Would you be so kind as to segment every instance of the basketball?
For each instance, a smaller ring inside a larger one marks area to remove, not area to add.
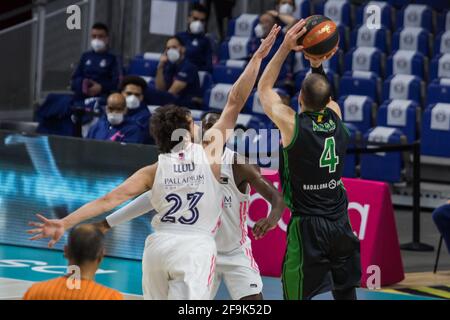
[[[321,15],[314,15],[307,18],[305,27],[308,31],[298,40],[298,44],[304,46],[304,53],[309,56],[316,58],[321,58],[332,52],[339,43],[339,33],[336,24],[330,19]]]

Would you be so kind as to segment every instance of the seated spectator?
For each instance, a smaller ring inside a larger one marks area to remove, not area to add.
[[[447,204],[437,208],[434,210],[432,216],[435,223],[439,231],[443,237],[448,250],[450,253],[450,199]]]
[[[91,44],[92,50],[83,53],[76,70],[72,77],[72,89],[75,94],[75,101],[79,103],[84,101],[84,99],[94,97],[102,97],[106,98],[110,93],[117,89],[121,75],[121,68],[118,57],[111,53],[108,48],[109,42],[108,27],[100,22],[93,25],[91,32]]]
[[[210,40],[205,34],[206,32],[206,26],[207,10],[203,5],[196,3],[192,6],[188,20],[188,31],[180,32],[177,35],[184,43],[186,47],[185,58],[198,67],[198,70],[212,72],[212,46]]]
[[[23,300],[123,300],[123,295],[119,292],[101,285],[95,282],[95,275],[103,258],[105,249],[104,236],[100,229],[93,225],[81,225],[76,227],[70,232],[67,245],[64,249],[64,255],[68,259],[69,265],[78,267],[80,272],[77,280],[76,273],[72,275],[68,275],[47,281],[33,284],[24,295]]]
[[[131,119],[127,117],[127,103],[125,98],[122,94],[116,93],[110,96],[107,101],[106,115],[102,116],[95,125],[91,127],[87,136],[88,139],[133,143],[144,143],[144,140],[142,128]]]
[[[195,98],[201,98],[201,95],[199,79],[197,67],[185,58],[185,54],[186,50],[183,42],[179,37],[175,36],[167,40],[166,48],[161,57],[158,67],[155,82],[157,90],[168,93],[174,98],[174,103],[181,106],[191,107],[195,106]],[[163,105],[168,103],[170,101],[165,101],[165,103],[154,103],[157,105]]]
[[[150,135],[149,130],[149,123],[151,115],[144,98],[147,90],[147,85],[146,81],[142,78],[138,76],[127,76],[123,78],[120,86],[120,90],[122,94],[126,100],[127,112],[127,118],[132,122],[136,123],[141,128],[144,139],[144,143],[149,144],[153,143],[153,140]]]

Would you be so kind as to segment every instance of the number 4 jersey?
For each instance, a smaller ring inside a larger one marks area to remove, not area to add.
[[[349,137],[347,129],[335,112],[327,107],[323,113],[313,112],[304,112],[296,115],[295,133],[292,142],[280,153],[282,157],[280,175],[283,185],[283,192],[285,200],[293,215],[322,216],[332,219],[336,219],[346,212],[348,203],[346,193],[341,180]]]
[[[214,175],[205,152],[201,145],[191,143],[178,153],[159,154],[158,166],[152,190],[151,203],[158,214],[152,219],[152,227],[157,231],[202,233],[214,236],[218,227],[222,206],[223,197],[221,187]]]

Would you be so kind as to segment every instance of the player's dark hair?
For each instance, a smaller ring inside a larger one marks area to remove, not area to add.
[[[68,239],[67,252],[68,258],[72,260],[79,266],[89,262],[95,262],[103,257],[104,249],[104,234],[97,228],[92,225],[81,225],[72,229],[69,235]]]
[[[175,36],[170,36],[167,41],[166,43],[171,40],[174,39],[178,41],[181,46],[185,47],[185,44],[183,40],[177,35],[173,35]]]
[[[190,11],[192,14],[192,11],[197,11],[205,14],[206,16],[208,12],[207,13],[207,8],[203,5],[200,3],[193,3],[190,7]]]
[[[131,84],[132,85],[138,86],[141,87],[142,91],[142,95],[143,93],[144,95],[147,88],[147,83],[142,77],[133,75],[128,75],[130,76],[125,76],[121,82],[120,86],[120,90],[121,92],[125,90],[126,87]]]
[[[189,118],[192,114],[188,108],[174,105],[166,105],[156,109],[152,115],[150,125],[150,132],[160,151],[164,153],[170,153],[172,149],[180,143],[182,139],[182,137],[178,140],[172,141],[172,135],[176,129],[183,129],[190,132],[190,123]]]
[[[109,35],[109,29],[107,25],[103,23],[99,22],[97,22],[93,24],[92,29],[101,30],[105,31],[106,34]]]
[[[200,119],[202,123],[202,129],[203,133],[210,129],[218,120],[220,118],[221,114],[222,113],[214,111],[211,111],[204,113]],[[214,117],[213,120],[215,121],[206,121],[209,115]]]
[[[329,101],[331,96],[331,89],[330,85],[328,81],[324,76],[320,74],[312,73],[307,76],[302,83],[301,92],[303,100],[304,107],[311,111],[319,111],[325,108]]]

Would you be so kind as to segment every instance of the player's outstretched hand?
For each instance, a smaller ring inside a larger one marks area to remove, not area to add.
[[[264,59],[269,53],[277,37],[277,36],[281,29],[281,27],[276,24],[272,27],[272,28],[270,32],[265,39],[262,40],[260,45],[258,49],[255,53],[254,55],[262,59]]]
[[[29,240],[37,240],[45,238],[51,238],[48,244],[48,247],[51,248],[58,242],[65,232],[65,228],[62,220],[58,219],[48,219],[41,215],[37,213],[37,218],[42,222],[35,222],[31,221],[28,225],[36,228],[27,231],[28,234],[35,235]]]
[[[303,46],[299,45],[298,44],[297,42],[299,38],[303,36],[307,31],[305,27],[306,22],[304,19],[300,19],[294,26],[292,26],[286,34],[283,42],[282,46],[289,50],[293,50],[297,52],[299,52],[303,50]]]
[[[315,58],[307,55],[305,51],[303,54],[305,58],[306,59],[310,61],[311,67],[316,68],[317,68],[325,61],[329,59],[336,53],[339,48],[337,47],[335,47],[329,54],[324,56],[320,58]]]
[[[256,240],[263,238],[269,231],[274,229],[277,225],[278,224],[278,220],[276,220],[270,217],[270,214],[269,217],[265,218],[262,219],[257,222],[256,223],[253,228],[253,234]]]

